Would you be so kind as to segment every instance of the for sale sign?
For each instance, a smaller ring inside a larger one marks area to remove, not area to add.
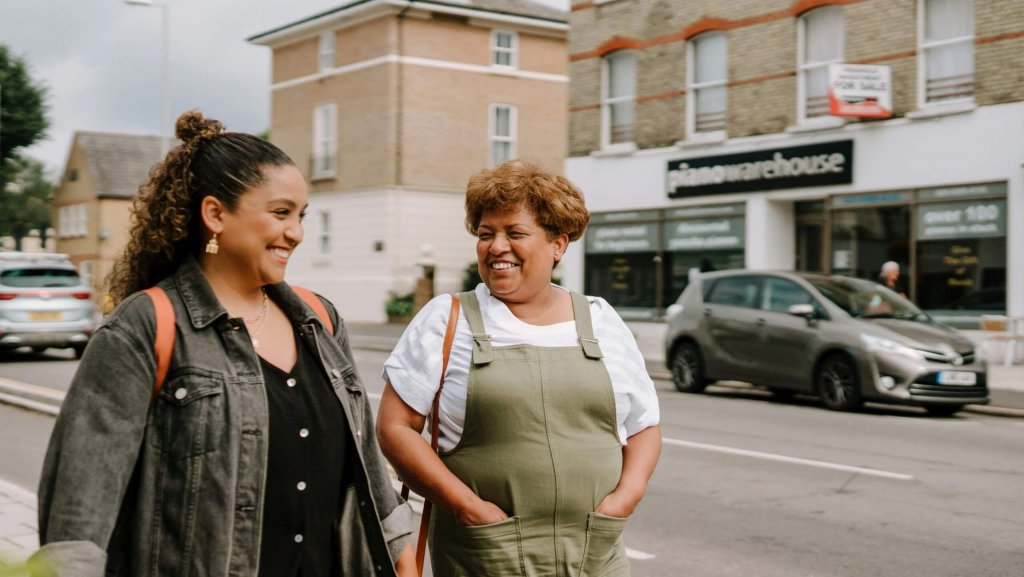
[[[830,64],[829,69],[829,86],[830,114],[836,116],[866,118],[889,118],[892,114],[891,70],[889,66],[874,65]]]

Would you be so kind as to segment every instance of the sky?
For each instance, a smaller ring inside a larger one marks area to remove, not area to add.
[[[0,42],[29,63],[32,79],[48,87],[49,129],[45,139],[22,152],[45,163],[54,178],[64,167],[74,130],[145,134],[171,134],[175,117],[186,109],[200,108],[205,115],[222,121],[230,130],[258,133],[269,128],[270,48],[249,44],[245,38],[347,3],[347,0],[165,0],[169,22],[169,125],[162,131],[160,98],[161,8],[130,5],[121,0],[0,0]],[[570,0],[534,0],[566,10]]]

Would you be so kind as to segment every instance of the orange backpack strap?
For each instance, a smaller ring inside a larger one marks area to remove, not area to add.
[[[320,319],[330,334],[334,335],[334,327],[327,310],[323,303],[316,294],[309,290],[298,286],[292,286],[293,291],[301,297],[312,309]]]
[[[164,290],[158,287],[152,287],[142,291],[149,296],[153,304],[156,314],[154,349],[157,361],[156,378],[152,392],[151,401],[155,401],[163,385],[168,372],[174,347],[176,327],[175,312]]]

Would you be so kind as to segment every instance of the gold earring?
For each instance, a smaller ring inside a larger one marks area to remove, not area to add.
[[[213,238],[212,236],[205,248],[206,253],[211,254],[217,254],[219,250],[219,245],[217,240],[218,236],[218,233],[214,233]]]

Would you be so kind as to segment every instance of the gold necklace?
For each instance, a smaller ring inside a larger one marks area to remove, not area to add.
[[[257,338],[261,331],[265,323],[269,307],[269,301],[268,296],[265,290],[263,290],[263,295],[261,311],[255,318],[249,319],[243,318],[243,322],[248,326],[254,323],[258,323],[255,329],[250,331],[250,337],[254,347],[258,349],[260,344]]]

